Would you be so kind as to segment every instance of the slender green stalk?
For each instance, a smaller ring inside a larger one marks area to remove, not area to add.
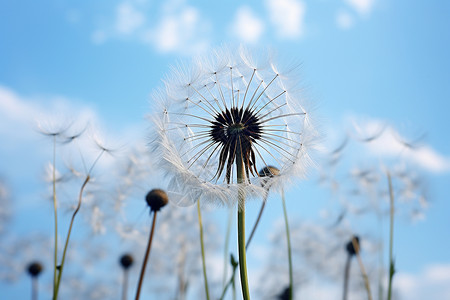
[[[122,291],[122,300],[127,300],[128,288],[128,284],[129,272],[128,268],[123,270],[123,274]]]
[[[53,138],[53,165],[52,176],[53,194],[54,216],[55,229],[54,234],[54,258],[53,279],[53,292],[55,295],[56,288],[57,276],[58,244],[58,226],[57,209],[56,186],[56,135],[54,135]]]
[[[32,282],[32,292],[31,299],[34,300],[38,300],[38,280],[37,276],[31,278]]]
[[[368,300],[373,300],[370,287],[370,284],[367,273],[365,270],[364,265],[361,258],[359,245],[356,239],[354,238],[353,237],[352,242],[353,246],[356,251],[355,255],[356,255],[359,265],[363,278],[365,286],[368,296]]]
[[[61,281],[62,274],[65,263],[65,260],[69,242],[73,225],[75,217],[80,209],[82,201],[82,196],[85,188],[90,179],[90,175],[87,175],[81,187],[77,206],[72,216],[67,236],[63,252],[61,263],[59,267],[59,270],[53,296],[53,300],[55,300],[58,298],[58,294]]]
[[[206,296],[207,300],[210,300],[208,283],[207,277],[206,268],[206,261],[205,256],[204,241],[203,230],[201,212],[200,206],[200,202],[198,199],[197,204],[198,217],[200,236],[201,251],[202,257],[202,263],[204,279],[204,283]]]
[[[228,271],[227,273],[228,267],[228,254],[230,235],[232,218],[233,214],[233,210],[229,209],[227,228],[225,238],[224,248],[224,252],[223,279],[222,287],[224,290],[227,283]]]
[[[145,255],[142,267],[138,284],[137,289],[135,300],[139,300],[142,285],[146,267],[149,255],[155,227],[157,211],[154,211],[152,226]]]
[[[288,219],[287,211],[286,207],[284,190],[282,190],[282,200],[283,208],[285,223],[286,232],[287,244],[288,251],[289,269],[289,300],[293,300],[293,271],[291,243],[290,238],[290,233]]]
[[[264,210],[268,195],[268,191],[267,191],[264,197],[259,213],[256,221],[254,225],[250,235],[247,241],[246,246],[246,250],[248,249],[250,242],[251,242],[257,227],[261,218],[262,214]]]
[[[389,276],[388,289],[387,300],[391,300],[392,294],[392,282],[395,271],[395,268],[393,256],[393,238],[394,216],[394,197],[391,176],[389,172],[387,172],[388,182],[389,187],[390,205],[390,228],[389,249]]]
[[[345,266],[344,277],[343,296],[342,300],[347,300],[348,289],[349,277],[350,270],[351,264],[352,255],[350,254],[348,254]]]
[[[242,294],[244,300],[249,300],[250,298],[248,281],[246,264],[245,233],[245,195],[243,189],[239,188],[238,215],[238,242],[239,264],[241,282]],[[245,180],[245,174],[242,154],[239,152],[236,156],[237,180],[238,184],[242,184]]]

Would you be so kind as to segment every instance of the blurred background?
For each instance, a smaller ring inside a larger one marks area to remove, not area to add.
[[[132,253],[136,261],[130,272],[129,298],[133,295],[151,221],[143,198],[150,189],[168,185],[155,168],[151,150],[146,148],[152,128],[148,119],[152,114],[151,94],[172,66],[218,47],[245,45],[254,50],[269,49],[283,66],[297,65],[305,97],[313,108],[312,115],[321,132],[320,151],[314,155],[315,163],[305,180],[294,182],[286,192],[295,266],[296,298],[301,299],[341,299],[347,241],[356,233],[361,239],[361,255],[370,278],[374,299],[385,299],[388,262],[389,205],[387,171],[392,175],[396,202],[394,242],[395,265],[394,292],[396,299],[450,299],[450,241],[446,233],[450,227],[450,141],[449,137],[450,61],[450,3],[438,1],[339,0],[190,1],[186,0],[72,1],[57,0],[33,1],[0,1],[0,299],[28,299],[31,294],[31,282],[26,270],[30,262],[40,261],[44,268],[39,280],[40,298],[50,298],[51,290],[54,229],[52,190],[53,151],[55,145],[60,241],[64,240],[84,176],[99,154],[106,148],[92,172],[93,177],[75,224],[61,289],[62,299],[120,299],[122,274],[118,259],[126,252]],[[161,212],[143,293],[162,299],[204,299],[196,207],[170,207]],[[270,194],[262,220],[248,254],[250,289],[255,299],[276,299],[288,282],[286,249],[280,195]],[[220,298],[224,279],[230,277],[229,252],[236,254],[235,216],[229,221],[227,207],[204,207],[203,214],[205,224],[208,272],[213,298]],[[353,264],[349,299],[364,299],[365,293],[357,261]],[[247,227],[252,226],[261,204],[255,200],[247,205]],[[228,253],[223,253],[228,221],[232,224]],[[230,290],[225,299],[233,299]]]

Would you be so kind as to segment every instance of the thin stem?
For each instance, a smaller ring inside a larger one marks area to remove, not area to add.
[[[224,289],[226,285],[227,276],[228,276],[227,272],[228,268],[228,253],[230,236],[232,217],[232,211],[230,208],[228,216],[227,228],[225,237],[224,254],[224,263],[223,278],[223,282],[222,284]]]
[[[156,217],[157,213],[158,212],[154,211],[152,226],[145,255],[142,267],[138,284],[137,289],[135,300],[139,300],[142,285],[146,267],[150,252],[151,245],[153,237],[156,221]]]
[[[362,261],[359,249],[359,245],[358,241],[354,238],[352,238],[352,243],[356,253],[356,255],[359,265],[363,278],[365,286],[368,296],[368,300],[372,300],[370,285],[367,273],[365,270],[364,265]]]
[[[205,254],[204,243],[203,230],[201,212],[200,206],[200,202],[198,199],[197,204],[198,217],[200,236],[201,251],[202,259],[202,263],[204,279],[204,283],[206,296],[207,300],[209,300],[210,299],[209,292],[207,276],[206,269],[206,265]]]
[[[389,250],[389,274],[388,291],[387,300],[391,300],[392,294],[392,282],[395,271],[395,269],[393,257],[393,238],[394,216],[394,197],[391,176],[389,172],[387,172],[390,200],[390,229]]]
[[[54,257],[53,280],[53,293],[55,294],[56,289],[57,275],[57,268],[58,240],[58,226],[57,209],[56,186],[56,135],[54,135],[53,138],[53,159],[52,182],[53,194],[54,216],[55,229],[54,234]]]
[[[342,300],[347,300],[347,295],[349,279],[349,275],[351,263],[352,255],[350,254],[348,254],[345,266],[344,277],[343,296]]]
[[[38,298],[38,278],[37,276],[33,276],[31,279],[32,281],[32,292],[31,299],[33,300],[37,300]]]
[[[123,274],[122,291],[122,300],[127,300],[128,288],[128,281],[129,275],[128,268],[126,269],[124,269]]]
[[[263,212],[264,210],[268,195],[268,191],[266,191],[261,207],[257,218],[250,235],[247,241],[246,246],[246,250],[248,250],[249,245],[253,237],[260,220]]]
[[[288,219],[287,211],[286,207],[284,190],[282,190],[282,200],[283,208],[285,223],[286,232],[287,244],[288,251],[289,269],[289,300],[293,300],[293,272],[292,255],[289,226]]]
[[[59,267],[59,273],[58,273],[56,285],[54,291],[53,300],[55,300],[58,298],[58,294],[61,281],[62,274],[65,262],[66,255],[70,238],[74,220],[81,206],[82,200],[82,196],[85,188],[90,179],[90,175],[87,175],[81,187],[77,206],[72,216],[64,248],[61,263]]]
[[[244,300],[249,300],[250,298],[248,282],[247,273],[246,263],[245,234],[245,196],[243,188],[239,188],[238,197],[239,197],[238,212],[238,241],[239,263],[240,275],[241,281],[242,295]],[[242,184],[245,179],[245,171],[244,169],[242,153],[238,151],[236,158],[237,180],[238,184]]]

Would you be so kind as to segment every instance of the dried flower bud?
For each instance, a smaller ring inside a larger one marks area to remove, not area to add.
[[[168,197],[166,193],[166,192],[160,189],[152,189],[146,196],[146,201],[149,206],[150,206],[152,212],[153,211],[158,211],[168,203]]]
[[[43,266],[38,262],[34,262],[30,264],[29,264],[27,268],[27,270],[31,277],[35,277],[39,276],[39,275],[42,271],[43,270]]]
[[[133,257],[129,254],[125,254],[121,256],[120,261],[121,266],[125,269],[126,269],[130,268],[133,264]]]
[[[281,171],[277,168],[273,166],[267,166],[265,167],[259,171],[259,176],[262,177],[270,177],[277,176],[280,172]]]
[[[359,238],[358,236],[353,236],[351,240],[346,244],[346,249],[348,254],[352,256],[358,253],[359,253],[360,249],[360,245]]]

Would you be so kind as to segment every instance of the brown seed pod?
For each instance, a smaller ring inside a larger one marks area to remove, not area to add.
[[[160,189],[152,189],[146,196],[146,201],[149,206],[150,206],[152,212],[153,211],[158,211],[168,203],[168,197],[165,191],[164,191]]]

